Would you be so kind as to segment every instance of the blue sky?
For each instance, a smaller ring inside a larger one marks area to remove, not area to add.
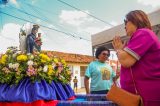
[[[148,13],[152,12],[160,8],[160,0],[9,0],[8,4],[0,4],[0,41],[1,43],[0,48],[0,52],[5,52],[6,48],[11,45],[18,46],[19,42],[18,36],[19,30],[24,24],[27,28],[32,24],[28,22],[25,22],[28,21],[36,23],[46,27],[40,27],[40,31],[38,31],[42,33],[42,38],[43,42],[42,49],[45,50],[51,50],[72,53],[83,54],[88,55],[92,55],[91,40],[91,35],[123,23],[123,21],[125,14],[132,10],[140,9]],[[82,12],[61,2],[62,1],[83,11]],[[105,23],[94,18],[95,17],[106,22]],[[55,29],[60,31],[65,33],[62,33],[55,31]],[[93,15],[93,17],[87,14]],[[23,19],[21,20],[17,19],[18,18]],[[22,20],[26,20],[27,21],[22,21]]]

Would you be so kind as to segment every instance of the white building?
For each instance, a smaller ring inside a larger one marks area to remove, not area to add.
[[[83,88],[84,86],[84,77],[86,69],[89,63],[95,59],[91,56],[76,54],[67,53],[52,51],[45,51],[48,52],[52,53],[53,56],[56,56],[62,58],[66,61],[69,66],[72,73],[71,87],[73,88],[74,85],[73,80],[75,76],[77,77],[78,81],[78,88]]]

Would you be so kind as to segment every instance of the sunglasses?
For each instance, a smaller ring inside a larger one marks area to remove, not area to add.
[[[124,19],[124,24],[126,25],[128,21],[127,19]]]
[[[109,57],[111,55],[107,53],[102,53],[102,55]]]

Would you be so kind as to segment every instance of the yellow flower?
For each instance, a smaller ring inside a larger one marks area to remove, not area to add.
[[[42,63],[49,62],[52,60],[46,55],[41,53],[39,56],[41,57],[41,61]]]
[[[41,63],[46,63],[46,60],[42,59],[41,58]]]
[[[53,65],[48,65],[48,73],[46,74],[51,75],[54,73],[52,66]]]
[[[62,58],[61,62],[64,66],[65,68],[66,66],[67,65],[65,60],[63,59]]]
[[[67,70],[67,74],[70,75],[71,75],[71,71],[69,70]]]
[[[66,63],[64,59],[61,59],[62,64],[66,64]]]
[[[21,55],[17,56],[17,61],[27,61],[27,56],[25,55]]]
[[[57,58],[55,58],[52,60],[56,63],[60,63],[59,62]]]
[[[8,56],[6,54],[4,55],[3,55],[0,61],[0,63],[4,65],[6,62]]]

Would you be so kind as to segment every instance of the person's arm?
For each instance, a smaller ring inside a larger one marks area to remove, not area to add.
[[[120,72],[116,72],[116,76],[114,77],[113,78],[113,82],[115,83],[119,77],[120,76]]]
[[[114,49],[117,53],[117,55],[118,59],[122,66],[128,68],[135,64],[136,60],[137,62],[136,58],[131,55],[125,51],[123,50],[125,45],[125,43],[123,43],[119,36],[116,36],[113,40],[112,44],[114,48]]]
[[[89,94],[90,93],[89,86],[89,77],[85,76],[84,81],[85,88],[86,90],[86,94]]]
[[[128,53],[122,49],[118,49],[120,50],[117,50],[117,55],[118,59],[122,66],[128,68],[135,64],[137,60],[135,59],[137,58],[135,58]]]
[[[114,72],[116,71],[112,69],[114,68],[111,67],[111,74],[112,80],[115,84],[120,75],[120,72],[118,71]]]

